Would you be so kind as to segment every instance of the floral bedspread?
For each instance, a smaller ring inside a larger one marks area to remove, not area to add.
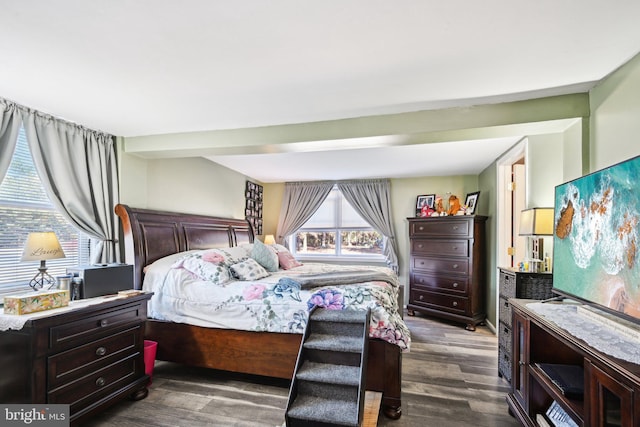
[[[403,352],[410,350],[410,332],[400,315],[397,303],[399,288],[396,276],[387,267],[355,266],[344,266],[315,263],[306,263],[302,266],[287,270],[280,270],[260,279],[249,281],[233,280],[221,286],[198,278],[184,269],[170,268],[178,258],[174,255],[158,261],[147,268],[143,288],[154,293],[149,305],[149,316],[157,319],[208,327],[286,333],[304,333],[309,310],[314,306],[337,310],[371,310],[370,336],[398,345]],[[356,284],[327,286],[305,290],[287,280],[279,281],[284,277],[295,279],[296,275],[332,272],[341,269],[345,270],[364,269],[380,269],[390,273],[396,280],[363,282]]]

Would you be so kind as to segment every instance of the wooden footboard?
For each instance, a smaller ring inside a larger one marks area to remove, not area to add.
[[[154,320],[147,320],[145,338],[158,342],[156,359],[194,366],[277,378],[292,379],[302,335],[296,334],[257,332],[211,328]],[[369,346],[367,377],[367,389],[383,393],[382,404],[384,415],[395,420],[401,416],[401,353],[398,347],[378,339],[370,339]]]

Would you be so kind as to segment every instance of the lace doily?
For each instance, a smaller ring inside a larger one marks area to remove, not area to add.
[[[91,305],[97,304],[119,298],[119,296],[111,296],[107,297],[99,297],[73,301],[70,301],[69,306],[64,307],[22,315],[10,315],[0,312],[0,331],[13,330],[19,330],[23,328],[27,321],[32,319],[54,315]]]
[[[527,308],[542,316],[574,336],[582,340],[602,353],[636,364],[640,364],[640,341],[632,338],[627,335],[599,322],[578,313],[578,304],[565,304],[535,302],[527,304]]]

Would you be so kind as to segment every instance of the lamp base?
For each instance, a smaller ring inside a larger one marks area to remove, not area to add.
[[[39,289],[37,288],[44,289],[46,285],[49,290],[56,285],[56,281],[52,276],[47,273],[47,268],[43,259],[40,266],[39,271],[30,281],[29,285],[35,292]]]

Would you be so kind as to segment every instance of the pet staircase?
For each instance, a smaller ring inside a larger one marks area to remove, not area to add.
[[[285,419],[287,427],[312,426],[359,426],[362,422],[365,392],[370,311],[328,310],[316,307],[311,311],[300,349],[289,396]]]

